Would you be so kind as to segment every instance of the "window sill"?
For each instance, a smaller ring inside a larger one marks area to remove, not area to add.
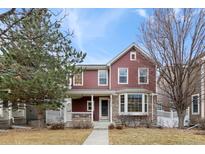
[[[192,115],[199,115],[199,113],[193,113],[192,111]]]
[[[119,113],[119,115],[134,115],[141,116],[148,115],[148,113],[146,112],[129,112],[125,113]]]
[[[137,83],[140,85],[148,85],[150,83]]]

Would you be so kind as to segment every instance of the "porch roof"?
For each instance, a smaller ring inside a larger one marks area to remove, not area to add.
[[[116,91],[116,93],[154,93],[152,91],[145,89],[134,88],[130,88],[128,89],[124,89]]]
[[[82,95],[84,96],[89,95],[110,95],[115,93],[116,92],[112,90],[100,89],[73,89],[67,92],[68,95]]]
[[[123,93],[149,93],[149,94],[154,92],[151,91],[146,89],[142,89],[132,88],[130,89],[115,90],[103,89],[73,89],[67,92],[68,95],[77,95],[86,96],[90,95],[88,96],[93,95],[109,95]]]

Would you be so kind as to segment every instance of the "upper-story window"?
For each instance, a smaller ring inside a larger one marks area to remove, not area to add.
[[[149,69],[147,68],[139,68],[138,71],[138,83],[141,84],[148,84],[149,82],[149,78],[148,80],[149,74]]]
[[[194,94],[196,95],[192,95],[192,114],[199,114],[199,94]]]
[[[108,85],[108,71],[106,70],[98,70],[98,85],[100,86],[104,86]]]
[[[76,86],[83,86],[83,72],[80,73],[76,74],[75,74],[73,78],[73,85]]]
[[[118,68],[118,84],[128,84],[128,68]]]
[[[130,51],[130,59],[131,61],[135,61],[136,59],[136,52],[132,51],[131,53]]]

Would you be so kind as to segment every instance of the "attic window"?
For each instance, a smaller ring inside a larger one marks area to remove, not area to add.
[[[130,52],[130,59],[131,61],[135,61],[136,59],[136,52]]]

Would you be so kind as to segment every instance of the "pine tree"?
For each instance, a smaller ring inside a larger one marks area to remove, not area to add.
[[[13,103],[18,103],[35,104],[40,109],[50,108],[55,109],[60,108],[62,99],[66,97],[67,86],[68,80],[68,76],[81,71],[81,68],[77,68],[75,64],[83,62],[86,54],[81,51],[80,52],[73,48],[71,44],[71,34],[63,32],[61,27],[62,19],[57,20],[56,21],[49,9],[32,9],[32,15],[26,17],[11,28],[6,33],[6,39],[1,39],[0,50],[3,53],[0,59],[0,89],[10,89],[11,93],[6,95],[1,95],[2,99],[11,101]],[[9,23],[17,21],[20,17],[17,15],[13,14],[5,18],[2,27],[9,26]]]

